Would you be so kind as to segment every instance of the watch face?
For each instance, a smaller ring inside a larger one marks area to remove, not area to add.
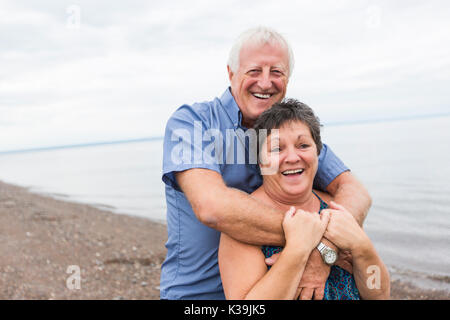
[[[324,253],[324,259],[327,264],[332,264],[336,261],[337,257],[337,255],[335,251],[333,250],[326,250]]]

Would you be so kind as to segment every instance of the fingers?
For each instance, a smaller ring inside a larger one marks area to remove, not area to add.
[[[312,300],[313,295],[314,293],[314,289],[310,288],[302,288],[300,295],[300,300]]]
[[[285,213],[285,218],[286,216],[290,217],[294,216],[296,212],[296,210],[294,206],[291,206],[289,210]]]
[[[300,298],[301,293],[302,289],[302,287],[298,287],[295,295],[295,299],[293,300],[299,300]]]
[[[273,266],[275,264],[279,257],[281,253],[276,253],[274,254],[270,257],[265,259],[265,261],[266,265],[271,266]]]
[[[322,223],[323,227],[323,230],[325,230],[328,224],[331,217],[331,213],[329,211],[325,211],[320,214],[320,219]]]
[[[346,208],[341,205],[333,201],[330,201],[329,207],[332,209],[340,210],[344,210],[345,212]]]
[[[324,286],[322,287],[321,287],[314,289],[314,294],[313,299],[316,300],[323,300],[324,296],[324,292],[325,288]]]

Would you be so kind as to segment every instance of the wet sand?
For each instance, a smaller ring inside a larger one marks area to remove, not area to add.
[[[118,214],[96,208],[89,205],[60,200],[30,192],[24,188],[0,182],[0,299],[159,299],[159,288],[160,268],[165,256],[165,243],[167,236],[165,225],[142,218]],[[422,290],[411,284],[393,281],[391,288],[392,299],[450,299],[450,294],[442,291]],[[80,277],[76,278],[78,267],[80,271]]]

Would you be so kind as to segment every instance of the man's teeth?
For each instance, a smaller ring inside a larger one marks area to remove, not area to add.
[[[253,95],[258,98],[265,99],[266,99],[270,98],[271,95],[270,94],[266,94],[254,93]]]
[[[283,175],[287,175],[294,174],[302,173],[303,171],[303,169],[298,169],[296,170],[287,170],[282,172]]]

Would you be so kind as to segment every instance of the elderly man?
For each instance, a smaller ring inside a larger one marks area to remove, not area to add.
[[[255,121],[262,112],[284,98],[294,62],[292,52],[288,43],[281,35],[271,29],[259,27],[243,33],[232,48],[227,66],[231,87],[227,88],[221,97],[212,101],[181,106],[171,117],[167,123],[164,142],[163,178],[166,190],[168,238],[166,245],[168,252],[161,270],[161,299],[224,299],[217,259],[220,231],[237,240],[256,245],[283,245],[285,241],[282,228],[283,212],[278,212],[248,196],[263,183],[257,162],[252,162],[252,151],[245,139]],[[324,144],[319,159],[319,167],[315,180],[315,187],[331,194],[336,202],[346,207],[361,225],[372,202],[366,190],[352,175],[347,167],[336,157],[328,146]],[[321,299],[330,268],[323,260],[319,250],[314,250],[310,257],[300,285],[302,299]],[[230,142],[230,133],[234,133],[241,148]],[[323,238],[323,243],[335,249],[334,245]],[[211,145],[216,146],[212,156]],[[220,140],[227,136],[225,143]],[[244,163],[237,158],[245,159]]]

